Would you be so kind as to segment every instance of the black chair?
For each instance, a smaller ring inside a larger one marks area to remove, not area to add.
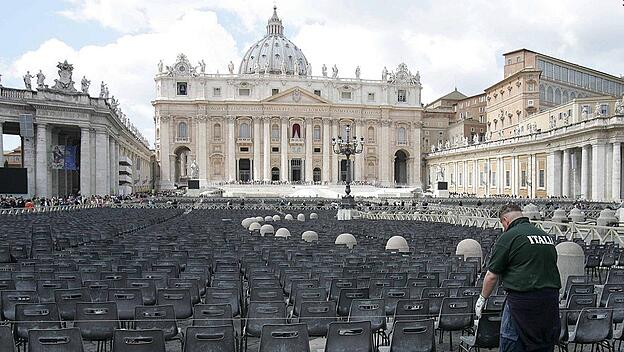
[[[429,312],[432,316],[436,316],[439,314],[443,298],[450,296],[449,288],[427,287],[423,289],[421,298],[429,300],[429,307],[430,311]]]
[[[348,318],[350,322],[355,321],[369,321],[371,324],[371,329],[374,334],[374,342],[375,346],[379,346],[382,343],[386,343],[388,339],[385,332],[386,328],[386,317],[384,303],[384,299],[355,299],[352,300]]]
[[[394,322],[409,320],[407,321],[416,320],[421,320],[425,319],[429,317],[429,299],[406,299],[404,300],[398,300],[396,308],[394,315]]]
[[[337,312],[338,316],[344,317],[348,316],[350,311],[351,303],[354,299],[369,299],[368,288],[343,288],[339,291],[337,307]]]
[[[592,308],[597,306],[597,299],[595,294],[579,294],[575,295],[569,295],[566,309],[568,312],[568,324],[572,325],[576,324],[580,313],[583,308]]]
[[[109,288],[107,301],[115,302],[118,310],[118,319],[122,321],[130,321],[134,319],[135,308],[143,305],[142,293],[140,289],[116,288]]]
[[[165,352],[165,342],[162,330],[120,330],[118,329],[114,331],[112,352]]]
[[[55,303],[33,303],[29,304],[17,304],[15,307],[15,337],[20,341],[28,341],[28,331],[31,329],[54,329],[61,328],[59,311]]]
[[[154,329],[162,331],[165,341],[180,340],[181,345],[183,341],[177,325],[174,308],[172,305],[164,305],[160,306],[144,306],[135,308],[135,324],[134,328],[138,330],[150,330]]]
[[[329,325],[325,347],[325,352],[342,352],[346,351],[353,352],[373,352],[372,332],[370,322],[368,321],[363,321],[361,322],[334,322],[329,324]]]
[[[473,314],[472,297],[447,297],[442,300],[442,302],[436,328],[440,330],[440,343],[442,343],[443,333],[445,331],[449,331],[450,341],[450,349],[453,350],[453,331],[462,331],[472,326],[473,322],[472,318]]]
[[[384,287],[381,293],[381,297],[384,301],[385,311],[386,315],[393,315],[396,309],[397,303],[399,300],[408,299],[410,294],[410,290],[405,287]]]
[[[143,305],[154,305],[156,302],[156,287],[155,280],[151,279],[143,278],[128,278],[126,282],[126,287],[134,289],[140,289],[143,301]]]
[[[231,306],[228,304],[198,304],[193,307],[193,317],[192,326],[214,326],[233,325],[233,319]]]
[[[486,301],[484,308],[484,311],[493,312],[502,312],[503,311],[506,298],[506,296],[502,295],[491,295]]]
[[[39,303],[47,303],[54,302],[54,291],[60,289],[67,289],[68,287],[66,282],[62,280],[37,280],[36,285],[37,283],[37,293],[39,297]]]
[[[236,342],[233,324],[225,326],[221,325],[211,326],[191,326],[186,329],[185,340],[183,348],[183,352],[209,351],[220,352],[232,352],[236,351]]]
[[[326,294],[325,288],[319,287],[315,288],[311,288],[299,289],[296,291],[296,295],[293,300],[293,308],[292,315],[297,316],[300,314],[301,306],[304,302],[311,302],[325,301],[327,297],[327,292]]]
[[[91,298],[89,292],[87,288],[80,288],[78,289],[66,289],[56,290],[54,293],[56,303],[58,307],[61,319],[66,320],[74,320],[76,312],[76,302],[91,302]]]
[[[200,299],[199,284],[199,280],[195,279],[168,278],[168,288],[173,289],[188,289],[190,296],[192,305],[199,303]]]
[[[28,330],[29,339],[28,350],[30,352],[83,352],[84,348],[79,328],[68,328],[66,329],[45,329],[41,330],[35,329]]]
[[[260,338],[259,352],[293,351],[302,352],[309,352],[310,350],[308,338],[308,332],[305,324],[290,324],[274,325],[268,324],[263,326]]]
[[[434,319],[427,319],[425,320],[408,320],[395,322],[390,343],[390,352],[431,352],[435,351],[435,338]]]
[[[304,323],[307,325],[308,335],[314,337],[327,335],[328,327],[330,323],[335,322],[337,318],[336,313],[336,301],[306,301],[301,303],[298,319],[298,323]]]
[[[474,349],[487,348],[487,349],[498,348],[499,345],[500,335],[501,317],[499,313],[493,312],[486,312],[484,311],[477,323],[477,326],[475,330],[475,335],[471,336],[460,336],[460,347],[464,350],[468,352]]]
[[[286,322],[286,305],[284,301],[276,302],[255,302],[251,301],[249,305],[247,318],[242,335],[244,346],[244,350],[247,351],[248,337],[260,337],[263,326],[269,324],[282,324]]]
[[[14,352],[16,351],[15,347],[15,343],[12,331],[10,325],[0,325],[0,352]]]
[[[605,307],[606,304],[610,294],[615,294],[624,293],[624,284],[605,284],[603,287],[602,293],[601,293],[599,301],[599,307]]]
[[[614,324],[618,324],[624,322],[624,292],[617,292],[615,293],[610,293],[606,302],[605,306],[608,308],[613,310],[613,320]]]
[[[592,349],[595,347],[600,347],[610,349],[609,339],[612,335],[612,311],[607,308],[583,308],[578,316],[578,318],[574,332],[570,336],[569,342],[579,345],[592,344]]]
[[[331,280],[331,286],[329,296],[329,300],[338,301],[339,296],[342,289],[353,289],[357,288],[357,279],[353,278],[335,278]]]
[[[38,303],[39,299],[36,291],[9,290],[0,292],[1,298],[2,316],[7,320],[15,321],[15,305],[20,304]]]
[[[170,305],[174,306],[175,316],[176,319],[186,319],[192,316],[193,314],[192,297],[189,289],[185,288],[178,289],[157,289],[157,305]]]
[[[106,350],[106,341],[112,341],[114,330],[119,328],[119,324],[116,302],[90,302],[90,303],[76,302],[76,313],[74,326],[80,329],[83,340],[88,341],[97,341],[97,351]]]

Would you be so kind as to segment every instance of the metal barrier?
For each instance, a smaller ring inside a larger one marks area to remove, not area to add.
[[[58,212],[79,210],[96,208],[106,206],[102,204],[87,204],[83,205],[73,205],[53,206],[49,206],[30,208],[16,208],[0,209],[0,215],[23,215],[28,214],[43,213]]]

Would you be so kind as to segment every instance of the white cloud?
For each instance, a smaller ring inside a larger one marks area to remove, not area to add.
[[[206,11],[190,10],[166,28],[148,33],[122,36],[113,43],[102,46],[91,45],[76,49],[69,46],[59,39],[49,39],[35,50],[25,53],[10,65],[9,75],[19,79],[28,69],[32,73],[41,68],[47,77],[46,83],[50,85],[57,76],[55,67],[58,61],[67,60],[74,65],[74,81],[79,82],[84,74],[92,81],[90,91],[91,96],[99,95],[100,81],[104,81],[109,85],[111,92],[120,100],[122,109],[149,140],[153,142],[153,109],[150,102],[153,98],[154,86],[153,79],[159,59],[173,64],[177,53],[184,52],[195,63],[202,58],[206,61],[208,71],[225,71],[227,62],[238,57],[235,41],[219,23],[214,12]]]

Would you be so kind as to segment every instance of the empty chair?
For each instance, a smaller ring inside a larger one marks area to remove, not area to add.
[[[247,318],[242,335],[244,342],[245,350],[247,350],[248,337],[260,337],[262,330],[262,326],[268,324],[282,324],[286,322],[286,306],[285,302],[255,302],[251,301],[249,305],[247,314]]]
[[[1,297],[2,316],[7,320],[15,320],[15,306],[19,304],[38,303],[38,296],[36,291],[8,290],[6,291],[0,291]]]
[[[473,308],[472,303],[473,301],[471,297],[445,297],[442,301],[437,323],[437,327],[440,331],[440,343],[442,343],[443,331],[449,331],[450,341],[450,347],[452,351],[452,331],[461,331],[472,326],[472,312]]]
[[[292,312],[294,316],[298,316],[300,313],[301,304],[304,302],[313,301],[325,301],[327,294],[324,287],[318,287],[316,288],[310,288],[300,289],[296,291],[296,295],[293,301],[293,312]]]
[[[78,289],[67,289],[55,290],[54,295],[56,304],[57,304],[61,318],[64,320],[74,320],[76,312],[76,302],[91,302],[91,298],[89,292],[87,288],[80,288]]]
[[[231,306],[228,304],[198,304],[193,307],[193,319],[192,326],[212,326],[233,325],[233,319]]]
[[[384,301],[385,311],[386,315],[393,315],[396,309],[397,302],[400,300],[409,298],[410,291],[409,288],[403,287],[384,287],[381,293],[381,297]]]
[[[593,294],[594,292],[594,285],[592,284],[572,284],[568,289],[567,294],[567,298],[571,295],[578,294]]]
[[[357,279],[353,278],[335,278],[331,280],[331,286],[329,295],[329,299],[337,301],[339,297],[341,289],[353,289],[357,287]]]
[[[423,289],[421,298],[425,299],[429,299],[429,307],[431,315],[437,315],[439,314],[442,301],[444,298],[449,296],[449,288],[427,287]]]
[[[616,324],[622,323],[624,320],[624,292],[617,292],[613,293],[610,293],[608,297],[607,301],[605,305],[608,308],[613,310],[613,322]]]
[[[90,302],[90,303],[76,302],[76,313],[74,326],[80,329],[82,338],[87,341],[94,341],[98,342],[98,351],[105,346],[106,341],[112,340],[114,330],[119,328],[117,308],[115,302]]]
[[[195,279],[168,278],[168,288],[175,289],[188,289],[191,297],[191,301],[193,305],[199,303],[200,299],[199,284],[199,280]]]
[[[373,347],[371,326],[369,321],[361,321],[359,322],[334,322],[329,324],[328,332],[325,347],[325,352],[343,352],[347,351],[352,352],[373,352]]]
[[[37,283],[37,293],[39,297],[39,303],[45,303],[54,302],[54,291],[58,289],[67,289],[68,287],[66,282],[62,280],[37,280],[36,285]]]
[[[28,331],[29,338],[28,349],[29,352],[83,352],[84,348],[79,328],[68,328],[66,329],[45,329],[41,330],[37,329],[32,329]],[[0,346],[0,351],[2,350]]]
[[[592,308],[597,306],[597,300],[595,294],[578,294],[574,295],[569,295],[566,309],[568,312],[568,324],[572,325],[576,324],[578,317],[580,313],[583,308]]]
[[[143,301],[143,305],[154,305],[156,301],[156,287],[155,280],[151,279],[143,278],[128,278],[126,284],[126,288],[140,289]]]
[[[171,305],[162,305],[160,306],[151,306],[135,307],[135,317],[134,315],[135,323],[134,328],[138,330],[147,330],[154,329],[161,330],[166,341],[177,339],[182,343],[182,339],[179,334],[178,327],[176,321],[174,307]]]
[[[108,289],[113,287],[113,283],[111,281],[103,280],[91,280],[89,281],[85,281],[84,286],[89,290],[89,294],[93,302],[106,302],[108,297]]]
[[[134,317],[135,308],[143,305],[142,293],[140,289],[116,288],[108,288],[108,301],[115,302],[118,310],[118,318],[123,321],[128,321],[133,319]]]
[[[17,304],[15,307],[15,337],[20,340],[28,340],[28,330],[33,329],[51,329],[60,328],[60,317],[56,303],[31,303],[29,304]]]
[[[574,332],[570,336],[569,342],[582,345],[591,344],[592,348],[596,346],[605,347],[609,349],[610,345],[608,340],[612,334],[612,311],[606,308],[583,308],[578,316],[578,318]]]
[[[251,289],[250,294],[249,300],[259,302],[266,302],[283,301],[285,298],[282,287],[278,287],[264,288],[257,288]]]
[[[305,323],[307,327],[309,336],[326,336],[327,334],[329,324],[337,320],[336,311],[336,301],[306,301],[300,303],[300,309],[298,319],[299,323]]]
[[[425,319],[429,317],[429,300],[425,299],[407,299],[403,300],[399,300],[397,303],[394,315],[395,322],[399,321],[410,320],[421,320]]]
[[[615,293],[615,294],[624,293],[624,284],[605,284],[603,287],[602,293],[601,293],[599,301],[599,306],[603,308],[606,304],[610,294]]]
[[[354,299],[369,299],[368,288],[344,288],[340,289],[337,306],[337,312],[338,316],[348,316],[350,311],[351,303]]]
[[[229,304],[231,308],[233,316],[241,316],[241,311],[240,298],[238,292],[235,288],[214,288],[210,287],[206,289],[206,294],[203,301],[207,304]]]
[[[501,317],[499,313],[495,312],[486,312],[484,311],[479,319],[473,336],[460,336],[460,347],[466,351],[470,351],[474,349],[487,348],[489,349],[494,348],[498,348],[499,345],[500,335]]]
[[[113,344],[112,352],[165,352],[165,342],[163,332],[160,330],[122,330],[118,329],[114,331]]]
[[[435,351],[435,340],[434,319],[427,319],[423,320],[409,320],[394,322],[392,337],[390,343],[390,352],[430,352]]]
[[[387,337],[385,333],[386,327],[386,317],[384,303],[384,299],[352,299],[349,315],[349,321],[371,321],[371,329],[373,333],[375,333],[375,344],[377,347],[380,343],[380,340],[386,341]]]
[[[308,338],[308,332],[305,324],[284,324],[276,325],[268,324],[263,326],[260,338],[259,352],[287,352],[291,351],[304,352],[309,352],[310,350]]]
[[[505,304],[506,296],[502,295],[491,295],[486,301],[484,309],[484,311],[495,312],[502,312]]]
[[[10,325],[0,325],[0,352],[15,352],[15,344],[12,331]]]
[[[157,304],[162,306],[163,305],[172,305],[174,309],[176,319],[185,319],[190,317],[193,315],[192,300],[190,290],[185,288],[183,289],[159,289],[157,292]]]
[[[186,329],[185,338],[183,348],[183,352],[209,351],[220,352],[228,352],[236,350],[236,341],[234,329],[232,324],[228,325],[202,326],[191,326]]]

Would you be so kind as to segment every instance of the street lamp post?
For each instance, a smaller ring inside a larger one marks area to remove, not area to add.
[[[332,139],[333,153],[340,155],[345,155],[347,160],[346,166],[347,170],[346,169],[345,191],[346,195],[343,197],[342,208],[349,209],[353,207],[354,199],[351,194],[351,171],[350,156],[353,155],[362,153],[363,149],[364,141],[363,137],[358,140],[357,136],[350,137],[350,127],[348,124],[345,129],[346,135],[344,140],[341,135]]]

